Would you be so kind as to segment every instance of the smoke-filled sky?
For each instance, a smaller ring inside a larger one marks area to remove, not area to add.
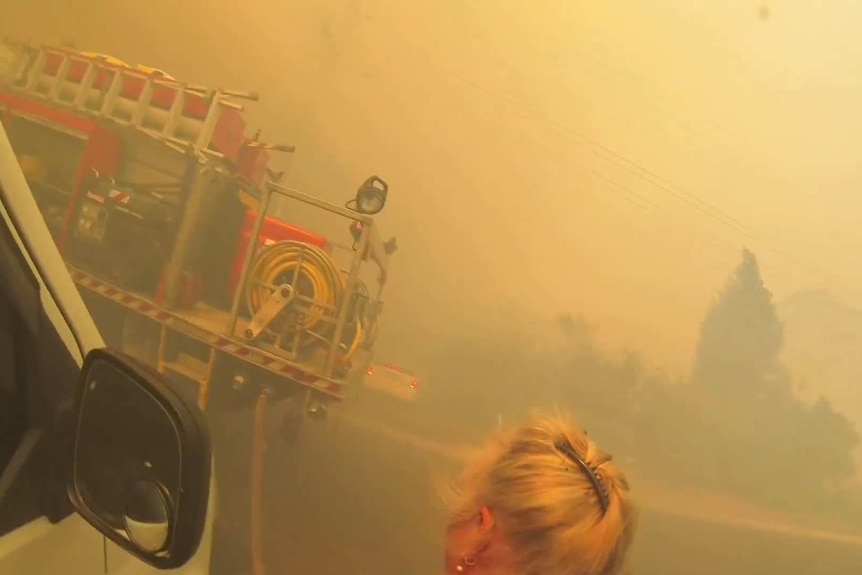
[[[747,245],[760,257],[766,282],[779,299],[809,288],[831,288],[845,303],[862,308],[862,235],[858,234],[859,136],[862,132],[862,41],[855,39],[859,8],[849,0],[809,3],[685,0],[534,1],[258,0],[152,0],[136,5],[98,0],[75,2],[3,0],[0,33],[47,42],[74,41],[78,47],[164,69],[182,80],[260,91],[262,102],[249,105],[249,121],[270,140],[298,145],[296,156],[284,163],[289,184],[343,202],[371,172],[385,177],[391,186],[390,202],[380,222],[400,243],[389,291],[386,331],[397,336],[416,330],[476,329],[483,322],[499,322],[508,313],[583,313],[598,326],[599,338],[616,347],[629,346],[672,370],[686,370],[694,349],[699,321]]]

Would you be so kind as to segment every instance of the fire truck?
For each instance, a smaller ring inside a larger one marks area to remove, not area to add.
[[[293,147],[267,144],[248,134],[243,107],[258,94],[184,83],[157,69],[130,65],[116,58],[64,47],[35,46],[5,41],[0,73],[0,117],[37,201],[71,274],[108,343],[147,359],[206,409],[211,402],[256,397],[263,391],[271,396],[301,398],[302,413],[323,417],[330,403],[344,398],[357,370],[365,370],[374,340],[394,241],[382,241],[373,217],[384,207],[389,187],[380,177],[370,176],[343,206],[283,186],[270,166],[271,154],[293,152]],[[315,221],[329,218],[330,232],[321,234],[270,214],[278,207],[304,206],[313,210]]]

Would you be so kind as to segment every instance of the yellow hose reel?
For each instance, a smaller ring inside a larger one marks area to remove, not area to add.
[[[308,243],[288,240],[274,243],[261,249],[250,268],[249,281],[246,293],[246,304],[252,316],[259,312],[280,286],[290,285],[290,303],[268,323],[266,331],[276,337],[300,337],[300,349],[304,351],[316,346],[326,346],[334,333],[338,307],[345,296],[346,278],[326,251]],[[363,335],[361,320],[350,313],[341,342],[347,348],[336,358],[341,367],[347,366],[361,343]]]

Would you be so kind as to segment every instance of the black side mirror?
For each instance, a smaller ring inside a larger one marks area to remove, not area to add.
[[[74,456],[67,489],[72,505],[84,519],[119,546],[158,569],[169,569],[181,566],[194,556],[204,531],[210,485],[211,459],[210,437],[204,416],[195,406],[189,405],[167,385],[157,372],[136,360],[112,350],[103,349],[90,352],[85,359],[78,384],[74,428]]]

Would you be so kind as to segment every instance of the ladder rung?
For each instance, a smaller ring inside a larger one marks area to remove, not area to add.
[[[26,60],[32,62],[18,89],[33,97],[42,98],[71,107],[79,112],[116,122],[121,125],[141,130],[152,136],[180,146],[192,146],[197,153],[211,154],[209,149],[216,124],[225,107],[241,111],[244,107],[230,98],[257,100],[259,95],[254,92],[218,89],[184,83],[112,62],[100,56],[88,56],[69,49],[43,46],[29,52]],[[154,91],[163,87],[174,90],[174,97],[169,110],[163,110],[160,105],[152,107]],[[207,103],[206,114],[203,118],[195,114],[185,117],[189,96],[203,99]],[[138,96],[128,94],[126,88],[131,87],[126,81],[131,78],[145,82]],[[107,87],[100,84],[96,90],[96,80],[101,78],[106,73]]]
[[[66,80],[71,63],[71,59],[68,55],[64,54],[60,56],[61,58],[61,62],[56,72],[47,94],[47,98],[51,100],[57,100],[60,94],[63,82]]]
[[[182,89],[177,89],[175,92],[174,99],[162,132],[165,137],[173,138],[181,116],[185,106],[185,98],[186,92]]]
[[[98,113],[98,115],[109,117],[111,117],[122,88],[124,77],[123,71],[118,69],[114,73],[110,86],[106,94],[101,108]]]
[[[150,104],[154,88],[152,80],[147,80],[139,97],[137,104],[132,112],[131,119],[131,123],[137,126],[141,125],[147,112],[147,108]]]
[[[71,102],[76,109],[85,109],[86,101],[97,73],[98,69],[93,62],[87,62],[87,68],[81,80],[77,93]]]
[[[195,143],[195,147],[199,150],[204,150],[209,147],[212,136],[220,111],[220,102],[222,95],[217,91],[211,94],[207,114]]]
[[[34,92],[39,83],[39,82],[44,71],[45,64],[47,63],[47,54],[44,49],[39,51],[33,64],[29,72],[29,77],[26,83],[25,90],[28,92]]]

